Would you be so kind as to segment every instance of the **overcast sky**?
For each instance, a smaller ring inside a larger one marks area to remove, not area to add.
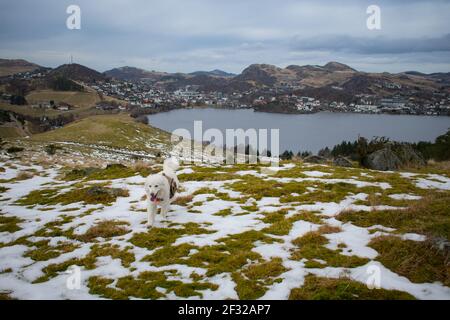
[[[268,63],[283,67],[292,64],[323,64],[329,61],[339,61],[362,71],[395,72],[414,70],[425,72],[450,72],[450,0],[385,0],[311,1],[289,0],[58,0],[0,0],[0,58],[22,58],[46,66],[54,67],[69,61],[72,54],[75,62],[103,71],[125,65],[160,71],[181,72],[218,69],[238,73],[252,63]],[[66,26],[66,7],[76,3],[81,9],[81,30],[69,30]],[[366,9],[371,3],[381,7],[381,30],[368,30]]]

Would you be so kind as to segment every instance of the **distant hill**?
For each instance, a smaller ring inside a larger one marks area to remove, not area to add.
[[[217,69],[210,71],[198,71],[190,73],[188,74],[193,76],[204,75],[210,76],[225,77],[232,77],[236,76],[236,74],[230,73]]]
[[[139,80],[143,79],[158,80],[169,74],[164,72],[148,71],[143,69],[127,66],[123,66],[125,67],[116,68],[106,71],[103,74],[107,77],[123,80]]]
[[[443,85],[449,86],[450,84],[450,72],[448,73],[436,73],[426,74],[414,71],[407,71],[409,72],[405,72],[405,74],[410,75],[422,77],[434,81]]]
[[[78,64],[64,64],[52,70],[46,77],[50,79],[59,78],[65,78],[76,81],[91,82],[99,80],[103,80],[107,77],[99,72],[82,65]]]
[[[285,68],[280,68],[276,66],[265,64],[257,64],[251,65],[247,68],[238,76],[234,79],[253,82],[256,85],[264,85],[268,86],[275,85],[283,85],[300,86],[304,85],[318,87],[328,85],[334,82],[337,82],[348,79],[356,71],[348,66],[335,62],[331,62],[323,66],[313,66],[309,65],[303,66],[291,65]]]
[[[347,65],[337,62],[330,62],[323,66],[323,69],[333,72],[337,71],[356,72],[356,70],[352,68]]]
[[[117,79],[126,80],[138,80],[169,81],[173,81],[184,80],[188,79],[192,77],[200,76],[221,77],[227,78],[236,76],[237,75],[216,69],[211,71],[198,71],[190,73],[172,73],[153,71],[149,71],[144,69],[133,67],[127,66],[123,66],[125,67],[114,68],[103,73],[105,76]]]
[[[12,75],[18,73],[33,71],[41,67],[41,66],[38,65],[27,61],[22,59],[0,59],[0,77],[5,76]]]
[[[226,85],[226,90],[230,88],[239,91],[248,90],[248,88],[276,88],[289,87],[295,90],[301,90],[300,94],[308,92],[315,88],[319,89],[323,88],[327,90],[314,90],[317,93],[324,93],[316,98],[319,98],[324,95],[328,96],[327,89],[329,92],[339,90],[342,92],[335,94],[348,96],[363,93],[384,95],[394,93],[407,88],[427,94],[432,92],[450,83],[450,73],[436,73],[427,75],[416,72],[408,72],[396,74],[386,73],[369,73],[357,71],[349,66],[338,62],[330,62],[322,66],[316,65],[292,65],[282,68],[273,65],[265,64],[253,64],[243,70],[242,73],[230,79]]]

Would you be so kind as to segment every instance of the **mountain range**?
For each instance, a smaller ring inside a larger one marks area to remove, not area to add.
[[[281,88],[288,88],[296,90],[310,91],[317,93],[327,90],[336,94],[346,94],[351,95],[364,93],[371,94],[389,94],[396,90],[407,89],[431,93],[450,86],[450,73],[439,73],[427,74],[411,71],[396,74],[388,73],[373,73],[357,71],[349,66],[338,62],[330,62],[322,66],[318,65],[290,65],[285,68],[267,64],[253,64],[244,69],[240,74],[235,75],[216,70],[208,72],[200,71],[187,74],[181,73],[171,73],[148,71],[141,69],[128,67],[118,68],[103,72],[106,76],[124,80],[149,80],[170,90],[174,90],[188,86],[194,86],[203,91],[241,92],[254,88],[260,89]]]
[[[169,90],[174,90],[188,86],[195,86],[198,90],[207,92],[218,91],[227,93],[234,92],[242,92],[252,89],[281,89],[300,90],[305,93],[318,96],[331,95],[343,98],[357,94],[371,94],[388,95],[405,89],[415,91],[426,96],[441,90],[448,91],[450,87],[450,73],[438,73],[426,74],[414,71],[393,74],[389,73],[373,73],[357,71],[349,66],[338,62],[330,62],[322,66],[318,65],[290,65],[285,68],[267,64],[252,64],[237,75],[218,70],[206,71],[198,71],[190,73],[172,73],[146,70],[128,66],[112,69],[102,73],[79,64],[65,64],[53,69],[48,73],[47,78],[52,79],[63,77],[76,81],[90,82],[112,78],[123,80],[139,80],[148,81]],[[22,60],[12,60],[0,59],[0,72],[3,76],[19,72],[35,70],[41,66]]]

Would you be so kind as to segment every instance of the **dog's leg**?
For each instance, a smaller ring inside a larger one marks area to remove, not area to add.
[[[169,206],[171,205],[167,204],[165,204],[161,206],[161,214],[163,219],[166,219],[167,215],[168,210],[169,212]]]
[[[148,219],[147,224],[149,226],[153,226],[155,219],[157,209],[156,204],[150,201],[148,201],[147,211],[148,215]]]

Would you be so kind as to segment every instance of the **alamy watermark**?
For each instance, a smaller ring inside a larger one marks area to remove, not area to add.
[[[81,29],[81,8],[77,5],[69,5],[66,10],[66,13],[70,15],[66,18],[66,27],[70,30],[77,30]]]
[[[79,266],[73,265],[67,269],[66,273],[70,274],[69,275],[66,280],[66,286],[68,290],[79,290],[81,286],[81,270]]]
[[[381,30],[381,10],[379,6],[377,5],[371,5],[367,7],[366,12],[369,15],[366,21],[366,25],[369,30]]]
[[[225,137],[221,129],[213,128],[208,129],[203,132],[203,121],[194,121],[194,130],[192,136],[190,131],[184,128],[180,128],[173,131],[171,137],[171,141],[174,146],[172,153],[177,156],[181,157],[186,161],[211,162],[215,161],[228,164],[238,164],[247,163],[254,164],[258,162],[270,162],[272,166],[278,166],[279,160],[279,129],[259,129],[251,128],[246,130],[242,129],[225,129]]]
[[[380,289],[381,287],[381,269],[379,266],[375,265],[369,265],[366,270],[366,274],[368,274],[368,276],[366,280],[366,284],[369,289]]]

